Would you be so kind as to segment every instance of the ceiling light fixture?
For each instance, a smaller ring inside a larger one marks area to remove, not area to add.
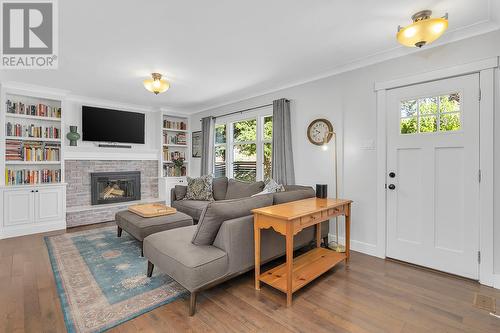
[[[162,75],[158,73],[152,73],[152,78],[144,80],[143,85],[144,83],[144,87],[149,91],[152,92],[156,95],[157,95],[168,90],[170,86],[170,84],[167,80],[163,79],[162,80]]]
[[[448,14],[439,18],[431,18],[432,12],[431,10],[424,10],[414,14],[412,17],[413,23],[405,27],[398,26],[397,39],[400,44],[410,47],[418,47],[420,48],[425,45],[431,43],[440,37],[448,27]]]

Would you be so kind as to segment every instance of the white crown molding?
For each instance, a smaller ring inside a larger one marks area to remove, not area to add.
[[[163,114],[167,114],[173,116],[187,117],[191,114],[190,113],[176,109],[167,107],[162,107],[159,109]]]
[[[67,90],[60,89],[25,83],[21,82],[13,81],[6,81],[0,83],[2,90],[6,90],[12,93],[17,93],[29,95],[49,96],[60,99],[65,98],[70,92]]]
[[[315,76],[311,76],[307,78],[273,88],[250,94],[240,94],[239,97],[234,98],[235,94],[229,94],[226,101],[221,97],[222,102],[216,102],[212,104],[207,103],[197,107],[187,108],[185,112],[192,115],[240,102],[249,99],[280,91],[286,89],[298,86],[330,77],[383,62],[415,53],[442,46],[450,43],[495,31],[500,29],[500,23],[490,19],[483,21],[464,27],[450,31],[446,34],[438,41],[421,49],[398,46],[392,49],[372,54],[355,60],[349,63],[339,66]]]

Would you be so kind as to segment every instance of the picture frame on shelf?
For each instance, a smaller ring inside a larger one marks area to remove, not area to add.
[[[197,158],[201,158],[202,150],[202,133],[201,131],[197,131],[192,133],[192,157]]]

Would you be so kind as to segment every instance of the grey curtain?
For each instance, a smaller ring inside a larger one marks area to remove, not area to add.
[[[272,177],[278,184],[291,185],[295,184],[295,180],[293,160],[291,124],[290,113],[290,101],[283,98],[278,100],[273,101],[273,128],[272,151]]]
[[[201,170],[201,176],[207,175],[213,173],[214,159],[214,139],[215,121],[215,117],[206,117],[202,119],[202,147]]]

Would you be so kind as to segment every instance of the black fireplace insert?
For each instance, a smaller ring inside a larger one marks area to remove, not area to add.
[[[91,173],[91,204],[94,205],[114,203],[137,200],[141,200],[141,190],[140,171],[127,171],[125,172],[107,172]]]

